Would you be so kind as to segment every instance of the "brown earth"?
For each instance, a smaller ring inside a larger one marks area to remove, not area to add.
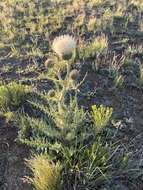
[[[1,121],[0,125],[2,125],[0,128],[0,190],[28,190],[29,188],[28,184],[25,182],[24,175],[25,177],[28,173],[28,171],[25,164],[25,158],[27,158],[29,154],[29,150],[28,148],[24,146],[19,144],[15,141],[17,136],[17,131],[16,127],[9,124],[5,124],[2,122]]]

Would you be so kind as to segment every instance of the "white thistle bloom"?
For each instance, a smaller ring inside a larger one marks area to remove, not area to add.
[[[52,47],[52,48],[58,56],[63,58],[66,57],[71,57],[74,50],[75,50],[76,46],[76,41],[72,36],[68,35],[61,35],[63,36],[56,37],[53,42]]]

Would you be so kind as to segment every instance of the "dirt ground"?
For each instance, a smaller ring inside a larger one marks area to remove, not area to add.
[[[28,148],[22,145],[20,145],[17,143],[16,142],[17,133],[17,129],[13,126],[9,124],[8,125],[4,124],[3,127],[0,127],[0,189],[3,190],[27,190],[28,188],[28,184],[25,183],[24,176],[26,176],[28,171],[27,170],[25,164],[25,158],[27,158],[29,154],[29,152]]]

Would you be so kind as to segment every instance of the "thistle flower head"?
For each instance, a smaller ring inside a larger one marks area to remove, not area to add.
[[[52,68],[54,65],[54,61],[51,59],[47,59],[44,64],[46,68]]]
[[[72,54],[76,47],[76,41],[72,36],[68,35],[63,35],[61,36],[60,36],[54,39],[52,46],[52,48],[59,57],[67,59],[65,58],[71,58]]]
[[[79,71],[77,69],[73,69],[70,73],[70,75],[69,75],[72,80],[76,80],[77,79],[79,75]]]
[[[49,97],[54,97],[55,95],[55,90],[50,90],[48,93]]]

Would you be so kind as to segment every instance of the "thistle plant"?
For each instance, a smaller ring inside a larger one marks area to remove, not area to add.
[[[59,78],[54,80],[53,78],[53,80],[55,84],[55,89],[50,91],[49,90],[48,97],[49,100],[52,104],[52,108],[53,106],[53,102],[56,108],[57,106],[58,108],[59,115],[65,115],[65,106],[66,108],[65,101],[65,97],[68,92],[72,90],[76,91],[75,92],[75,95],[78,91],[78,87],[82,84],[83,80],[84,82],[85,76],[84,79],[79,83],[78,84],[76,80],[78,73],[79,72],[74,70],[70,72],[69,73],[63,80],[60,75]],[[57,109],[55,108],[54,108],[55,110]]]
[[[79,108],[77,103],[77,99],[76,98],[73,100],[71,99],[69,103],[69,105],[66,105],[62,104],[61,106],[61,110],[58,106],[56,109],[54,105],[54,108],[52,105],[50,108],[50,112],[51,116],[54,120],[56,124],[56,126],[60,128],[61,129],[66,130],[66,134],[69,129],[69,126],[71,131],[75,126],[77,127],[81,125],[79,124],[82,124],[84,120],[84,117],[86,117],[86,113],[84,113],[84,110]]]
[[[73,90],[74,90],[76,94],[78,91],[79,86],[84,82],[86,75],[85,76],[82,81],[81,80],[78,84],[77,80],[79,75],[79,71],[75,69],[72,69],[72,63],[71,59],[73,55],[76,48],[76,40],[72,37],[68,35],[65,35],[58,37],[53,41],[52,48],[54,52],[58,55],[59,59],[56,63],[55,61],[55,65],[58,64],[63,63],[66,69],[65,73],[64,71],[63,73],[60,68],[58,71],[58,67],[55,73],[54,71],[54,75],[51,75],[51,71],[52,73],[54,69],[53,68],[49,69],[49,74],[47,77],[54,82],[55,86],[55,87],[54,91],[48,93],[48,99],[55,103],[55,104],[58,108],[58,112],[60,116],[64,115],[65,113],[65,106],[66,108],[64,101],[65,96],[68,91]]]
[[[109,107],[105,107],[102,105],[101,105],[98,107],[95,105],[92,106],[91,116],[94,123],[94,126],[97,133],[101,132],[101,130],[105,128],[110,120],[112,115],[113,109]]]

